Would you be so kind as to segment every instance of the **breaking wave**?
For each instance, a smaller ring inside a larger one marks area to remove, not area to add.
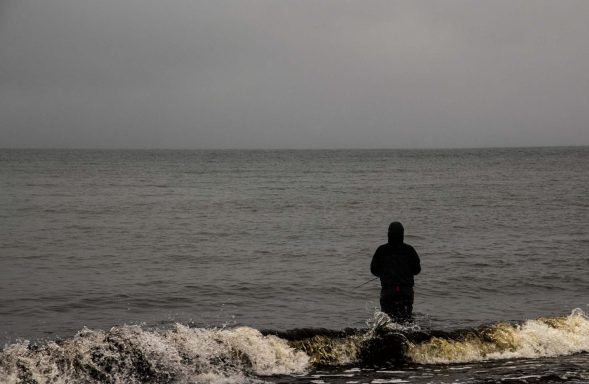
[[[570,316],[560,317],[542,318],[534,320],[528,320],[520,324],[501,323],[477,330],[463,332],[457,337],[435,336],[426,341],[409,345],[406,356],[413,361],[419,363],[459,363],[477,361],[517,358],[534,358],[567,355],[584,352],[589,352],[589,319],[581,309],[575,309]]]
[[[261,331],[248,327],[223,328],[219,329],[192,328],[179,324],[168,330],[152,330],[130,325],[117,326],[107,331],[84,329],[71,338],[49,342],[43,345],[22,342],[6,346],[0,353],[0,381],[11,383],[56,383],[79,382],[130,383],[208,382],[223,383],[261,382],[264,376],[303,374],[319,366],[374,365],[409,362],[420,364],[442,364],[513,358],[537,358],[589,352],[589,317],[577,308],[569,316],[540,318],[516,324],[501,323],[474,329],[451,331],[422,330],[418,324],[403,326],[393,323],[383,314],[376,315],[370,327],[366,329],[329,330],[325,329],[298,329],[287,331]]]
[[[147,331],[138,326],[117,326],[108,331],[84,329],[71,339],[50,342],[40,347],[32,346],[26,342],[8,346],[0,355],[0,381],[12,383],[22,382],[31,383],[102,382],[106,383],[183,382],[245,382],[254,376],[301,373],[307,369],[309,362],[305,354],[290,347],[286,341],[271,335],[265,336],[253,328],[243,327],[231,329],[211,329],[191,328],[177,324],[174,329],[165,331]]]

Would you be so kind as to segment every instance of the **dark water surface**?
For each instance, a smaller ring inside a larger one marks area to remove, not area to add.
[[[377,282],[354,288],[370,278],[369,263],[375,248],[385,241],[388,222],[398,220],[405,224],[407,240],[421,255],[423,271],[416,279],[417,329],[421,332],[464,330],[506,322],[530,325],[511,331],[516,339],[545,338],[551,330],[558,330],[554,340],[568,340],[566,346],[556,346],[548,340],[529,355],[510,344],[491,358],[488,350],[476,358],[407,359],[400,369],[388,369],[384,362],[372,367],[361,365],[354,349],[364,350],[365,339],[346,345],[349,361],[338,356],[336,363],[308,365],[295,354],[289,362],[247,363],[254,368],[225,371],[219,367],[240,366],[223,360],[192,373],[181,374],[162,363],[172,382],[268,380],[306,382],[484,382],[500,376],[512,382],[548,382],[559,377],[587,382],[589,339],[585,313],[589,312],[589,147],[558,148],[390,151],[132,151],[0,150],[0,340],[5,346],[0,365],[0,382],[21,380],[28,364],[31,377],[68,377],[80,372],[35,373],[35,359],[56,354],[55,350],[33,351],[17,339],[46,342],[60,337],[67,347],[50,342],[42,348],[83,348],[113,352],[112,338],[122,338],[118,345],[134,345],[133,350],[147,351],[135,345],[146,338],[163,346],[147,356],[168,356],[168,345],[178,346],[177,336],[182,333],[185,365],[190,366],[208,340],[234,337],[215,333],[218,327],[237,332],[247,346],[262,342],[255,351],[267,349],[268,338],[257,331],[311,328],[373,330],[380,288]],[[544,329],[534,320],[543,317],[565,321]],[[138,375],[122,369],[117,382],[133,381]],[[446,335],[444,349],[462,336]],[[163,381],[150,371],[141,381]],[[450,373],[448,381],[435,373],[437,368]],[[290,347],[272,345],[272,350],[288,351]],[[525,379],[508,376],[507,372],[520,372]]]

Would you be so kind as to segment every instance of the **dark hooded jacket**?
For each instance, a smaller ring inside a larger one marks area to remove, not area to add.
[[[389,226],[388,237],[388,243],[379,246],[374,255],[371,264],[371,273],[380,278],[382,289],[391,288],[395,286],[402,286],[413,287],[414,283],[414,275],[418,275],[421,270],[419,256],[412,246],[404,243],[404,229],[401,223],[394,222]]]

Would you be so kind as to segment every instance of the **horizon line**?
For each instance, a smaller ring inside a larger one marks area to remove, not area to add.
[[[0,150],[60,150],[83,151],[405,151],[428,150],[475,150],[498,149],[503,149],[564,148],[578,148],[589,147],[589,144],[572,145],[525,145],[503,146],[480,146],[448,147],[343,147],[321,148],[290,148],[286,147],[270,148],[241,148],[237,147],[225,148],[190,148],[168,147],[23,147],[18,146],[12,147],[0,147]]]

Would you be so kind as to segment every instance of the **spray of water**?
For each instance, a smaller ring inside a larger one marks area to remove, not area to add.
[[[309,366],[308,356],[290,347],[286,341],[274,336],[264,336],[257,330],[246,327],[227,329],[209,329],[191,328],[178,324],[174,329],[165,331],[145,330],[138,326],[119,326],[107,331],[84,329],[71,339],[51,342],[39,347],[31,346],[27,341],[6,347],[0,354],[0,381],[11,383],[25,382],[34,383],[100,382],[121,383],[162,382],[256,382],[255,377],[276,374],[290,374],[303,373]]]
[[[575,354],[573,353],[589,352],[589,318],[581,309],[574,309],[569,316],[561,317],[541,318],[533,320],[528,320],[520,324],[499,323],[479,331],[466,332],[460,337],[456,339],[440,337],[433,337],[427,341],[410,345],[406,354],[408,358],[417,363],[431,364],[436,363],[459,363],[477,361],[518,358],[533,358]]]
[[[264,334],[254,328],[242,327],[213,329],[191,328],[177,323],[173,329],[153,330],[127,325],[114,327],[108,331],[84,329],[73,337],[36,346],[26,341],[6,346],[0,353],[0,383],[63,383],[82,382],[133,383],[153,382],[162,383],[259,383],[265,376],[303,374],[314,366],[323,365],[376,364],[410,360],[419,364],[440,364],[502,359],[547,357],[589,352],[589,317],[577,308],[569,316],[534,319],[517,324],[501,323],[479,329],[448,332],[423,330],[420,322],[397,324],[382,312],[375,312],[366,329],[286,331],[279,337],[268,332]]]

